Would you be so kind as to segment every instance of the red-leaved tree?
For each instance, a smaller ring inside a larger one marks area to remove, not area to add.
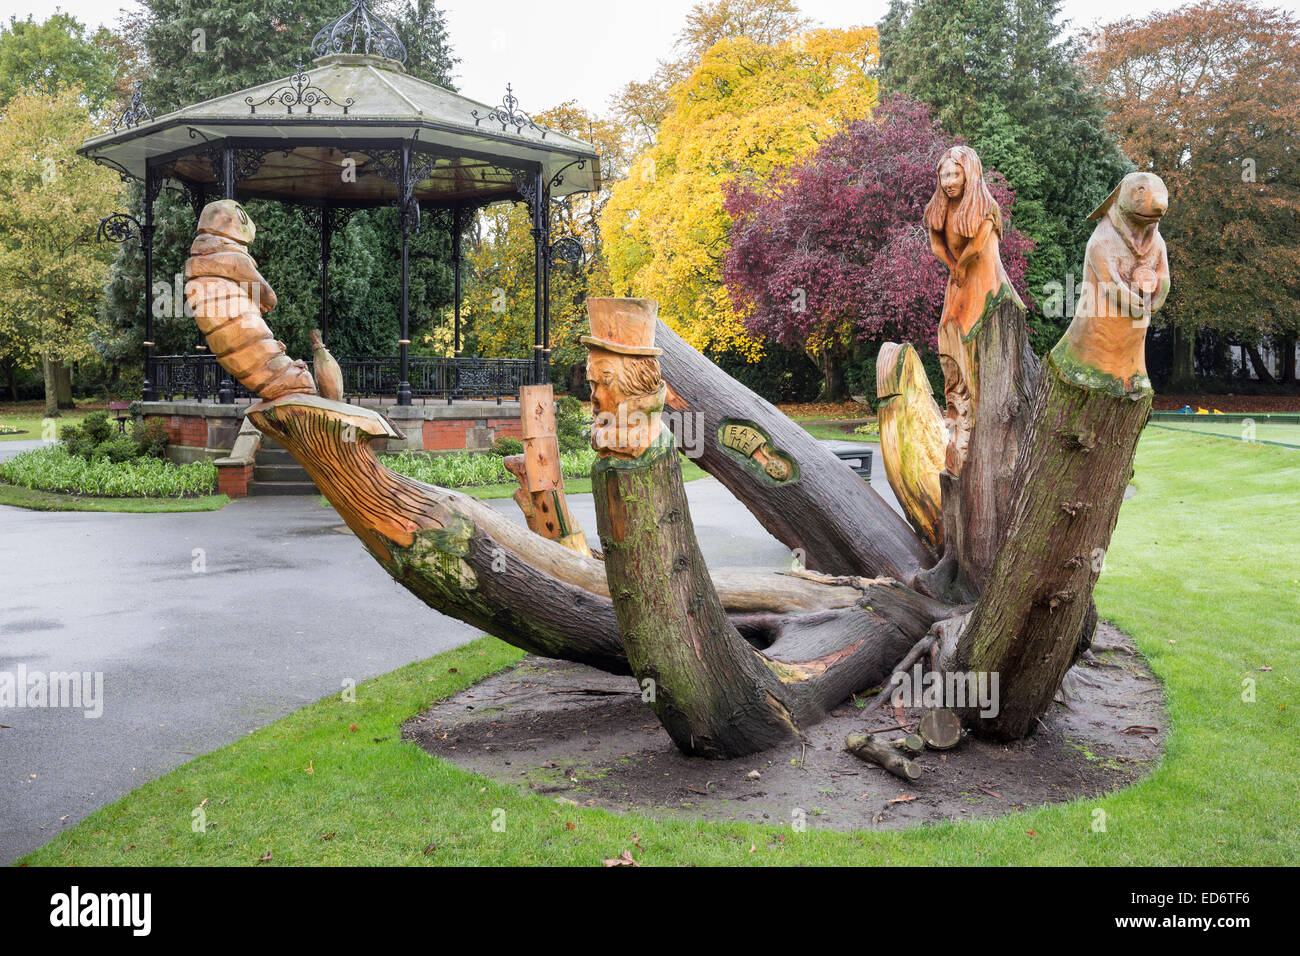
[[[900,339],[933,351],[948,270],[931,253],[921,213],[936,188],[935,162],[942,150],[962,140],[946,136],[925,105],[898,95],[881,104],[871,119],[856,122],[827,141],[797,165],[780,170],[765,180],[742,181],[729,187],[724,205],[732,220],[723,280],[750,333],[805,351],[824,374],[823,399],[845,397],[844,370],[856,340]],[[1010,227],[1013,194],[1001,173],[986,169],[987,184],[1001,207],[1006,228],[1000,247],[1008,276],[1026,302],[1025,272],[1032,241]]]

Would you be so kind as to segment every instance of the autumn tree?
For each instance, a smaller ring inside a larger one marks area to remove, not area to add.
[[[21,91],[11,97],[0,115],[0,303],[0,336],[21,366],[40,360],[45,380],[46,415],[57,416],[61,390],[67,406],[71,403],[70,389],[59,389],[62,368],[93,354],[92,335],[98,327],[96,307],[111,254],[94,240],[99,215],[116,204],[121,189],[116,175],[104,168],[87,166],[75,153],[83,140],[99,132],[90,117],[81,91],[71,86],[51,95],[41,91]]]
[[[764,45],[773,45],[788,40],[812,27],[812,22],[801,15],[794,0],[715,0],[695,4],[687,15],[686,21],[675,40],[673,57],[659,60],[654,74],[645,81],[630,81],[613,100],[613,112],[629,135],[629,141],[641,148],[653,142],[669,108],[673,88],[688,79],[707,51],[723,40],[742,37]]]
[[[1269,373],[1256,348],[1262,338],[1274,338],[1283,354],[1294,356],[1300,324],[1300,138],[1300,21],[1286,12],[1262,8],[1240,0],[1199,3],[1140,19],[1122,18],[1095,31],[1082,62],[1111,110],[1110,127],[1137,166],[1160,174],[1170,189],[1170,213],[1163,228],[1170,238],[1173,290],[1164,312],[1176,332],[1172,388],[1195,386],[1194,349],[1198,329],[1214,329],[1254,353],[1257,372]],[[1294,358],[1288,371],[1294,382]]]
[[[601,220],[614,294],[657,298],[665,319],[696,347],[713,352],[740,351],[756,359],[762,348],[745,330],[724,286],[722,272],[731,223],[723,204],[726,185],[739,177],[764,176],[810,152],[818,143],[854,121],[869,116],[876,102],[876,81],[870,74],[877,53],[875,29],[819,30],[776,44],[762,44],[746,37],[728,38],[711,47],[687,80],[674,87],[656,142],[635,158],[625,179],[618,183]]]
[[[947,0],[894,0],[881,25],[882,88],[928,103],[945,130],[964,138],[988,166],[1002,171],[1017,198],[1017,227],[1035,243],[1028,261],[1027,285],[1037,294],[1080,273],[1087,235],[1081,224],[1129,167],[1105,127],[1103,111],[1073,59],[1079,47],[1058,22],[1060,0],[986,0],[958,3]],[[1034,345],[1040,352],[1055,342],[1069,319],[1062,311],[1052,315],[1040,311],[1030,317]]]
[[[934,342],[948,274],[930,249],[921,214],[936,188],[935,161],[952,142],[922,104],[897,95],[881,105],[871,120],[861,120],[823,142],[816,151],[788,169],[779,169],[765,179],[737,180],[728,185],[725,210],[733,218],[723,272],[727,286],[750,334],[804,349],[824,372],[824,395],[836,399],[844,394],[844,365],[856,341],[889,338],[922,343]],[[1032,244],[1008,225],[1000,246],[1008,274],[1024,298],[1025,255]],[[989,170],[989,184],[1009,224],[1013,197],[1000,174]]]

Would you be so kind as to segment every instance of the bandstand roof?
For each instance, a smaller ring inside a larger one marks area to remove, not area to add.
[[[85,141],[80,154],[142,180],[148,167],[158,177],[220,189],[224,148],[234,149],[236,197],[351,206],[387,205],[398,199],[396,152],[403,141],[411,142],[416,200],[429,207],[477,206],[519,196],[521,180],[541,170],[553,198],[599,188],[599,157],[592,145],[538,125],[520,109],[509,86],[502,104],[492,107],[406,73],[400,60],[374,52],[344,52],[336,41],[310,66],[291,75],[155,117],[136,99],[110,132]],[[367,12],[361,2],[350,13]]]

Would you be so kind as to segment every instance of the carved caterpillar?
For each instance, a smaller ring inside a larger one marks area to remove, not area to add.
[[[262,277],[247,250],[256,233],[255,225],[239,203],[225,198],[208,204],[200,215],[197,234],[185,266],[185,294],[216,361],[250,391],[268,401],[293,393],[316,394],[316,388],[304,362],[288,358],[284,344],[275,339],[262,316],[276,305],[275,293]]]

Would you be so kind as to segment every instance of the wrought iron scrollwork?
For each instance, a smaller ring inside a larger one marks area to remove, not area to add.
[[[312,114],[314,106],[329,105],[341,106],[345,117],[355,102],[351,96],[342,102],[335,101],[325,90],[313,84],[303,64],[299,64],[296,72],[288,79],[288,84],[276,90],[263,100],[255,102],[252,95],[245,97],[245,101],[250,107],[250,114],[255,114],[258,106],[284,106],[289,115],[293,114],[295,105],[305,107],[307,114]]]
[[[156,114],[143,102],[143,90],[141,84],[136,84],[127,107],[115,117],[110,127],[111,132],[116,132],[126,129],[130,129],[153,120]]]
[[[556,240],[550,247],[551,263],[564,262],[578,269],[585,259],[585,250],[580,240],[572,236],[563,236]]]
[[[312,43],[312,52],[315,57],[343,53],[345,42],[350,41],[347,53],[373,53],[405,63],[408,53],[395,30],[372,12],[366,0],[357,0],[346,13],[319,31]]]
[[[122,182],[128,182],[132,179],[139,179],[124,167],[115,161],[101,155],[95,155],[90,157],[95,164],[112,170],[118,173],[119,177]]]
[[[511,180],[522,201],[527,204],[530,208],[534,206],[537,198],[537,191],[534,177],[528,173],[513,170],[511,174]]]
[[[103,242],[123,243],[131,239],[139,239],[143,233],[143,228],[138,220],[126,213],[118,212],[100,219],[96,237],[98,241]]]
[[[564,181],[564,173],[569,169],[575,167],[579,169],[585,169],[587,159],[581,159],[570,163],[560,169],[550,180],[550,187],[554,189],[563,185]]]
[[[538,132],[543,140],[549,130],[535,123],[529,115],[518,108],[518,101],[513,93],[511,85],[507,83],[507,91],[501,104],[493,108],[481,117],[477,109],[471,110],[471,114],[475,119],[476,128],[483,121],[501,124],[501,129],[503,133],[511,126],[515,127],[517,135],[522,135],[523,128],[529,128]]]

